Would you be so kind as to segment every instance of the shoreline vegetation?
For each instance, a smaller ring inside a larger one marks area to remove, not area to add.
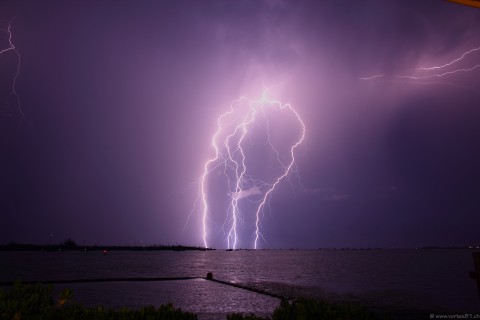
[[[196,314],[176,308],[171,304],[162,305],[157,308],[149,306],[138,309],[129,309],[125,308],[115,309],[109,309],[102,306],[96,307],[85,307],[76,303],[74,299],[74,294],[71,289],[66,289],[54,297],[53,292],[53,285],[46,285],[38,284],[32,285],[16,282],[13,287],[6,289],[0,289],[0,319],[19,320],[39,319],[50,320],[64,319],[71,320],[83,319],[110,320],[116,319],[127,320],[133,319],[137,320],[164,319],[193,320],[198,319]],[[248,314],[233,313],[225,315],[227,320],[305,320],[312,319],[339,320],[356,319],[361,320],[390,319],[390,315],[375,313],[366,306],[346,303],[341,304],[328,302],[323,300],[305,299],[299,299],[291,301],[282,300],[271,316],[266,318]]]
[[[175,251],[205,251],[216,250],[211,248],[181,245],[145,245],[141,246],[133,245],[108,245],[104,246],[100,245],[77,245],[75,241],[71,239],[67,239],[63,243],[57,244],[44,244],[44,245],[20,243],[11,242],[4,245],[0,245],[0,251],[102,251],[105,253],[109,251],[160,251],[164,250]]]

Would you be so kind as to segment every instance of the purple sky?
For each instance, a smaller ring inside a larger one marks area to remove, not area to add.
[[[433,79],[412,81],[395,76],[417,74],[415,68],[445,64],[470,49],[480,47],[480,10],[438,0],[420,1],[116,1],[0,1],[0,49],[8,47],[7,21],[12,20],[13,41],[23,60],[16,88],[26,118],[22,120],[10,93],[16,62],[14,54],[0,55],[0,244],[8,241],[47,243],[51,233],[56,243],[70,237],[84,244],[202,244],[200,214],[195,212],[186,224],[196,196],[196,182],[211,151],[209,143],[218,115],[228,109],[231,101],[243,95],[259,99],[265,84],[276,85],[271,91],[271,97],[292,104],[303,118],[308,134],[298,153],[298,171],[303,188],[292,175],[271,197],[271,211],[263,220],[264,248],[376,247],[480,244],[480,68]],[[473,52],[446,71],[480,65],[480,51]],[[371,80],[358,79],[381,74],[385,76]],[[226,245],[219,241],[211,244],[218,248]]]

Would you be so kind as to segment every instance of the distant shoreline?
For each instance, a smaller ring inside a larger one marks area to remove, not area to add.
[[[178,245],[162,245],[140,246],[116,245],[109,245],[105,246],[97,245],[89,246],[77,245],[74,243],[70,243],[50,245],[22,244],[24,243],[11,243],[4,245],[0,245],[0,251],[101,251],[105,252],[112,251],[208,251],[216,249],[202,247]]]
[[[4,245],[0,245],[0,251],[47,251],[51,252],[56,251],[104,251],[105,254],[109,251],[211,251],[215,250],[226,251],[250,251],[255,249],[220,249],[181,245],[146,245],[142,246],[122,245],[78,245],[73,241],[66,241],[65,243],[57,244],[43,244],[45,245],[22,243],[16,243],[12,242]],[[457,249],[466,250],[479,250],[480,246],[448,246],[444,247],[440,246],[423,246],[425,247],[411,248],[393,248],[389,247],[361,248],[348,247],[332,248],[309,248],[311,249],[299,248],[269,249],[258,249],[261,250],[349,250],[356,251],[385,250],[447,250],[445,249],[453,250]]]

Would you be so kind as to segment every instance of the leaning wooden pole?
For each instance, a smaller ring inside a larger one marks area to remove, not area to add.
[[[475,279],[477,283],[477,287],[479,296],[480,299],[480,252],[472,252],[472,255],[474,263],[474,271],[470,271],[470,278]]]

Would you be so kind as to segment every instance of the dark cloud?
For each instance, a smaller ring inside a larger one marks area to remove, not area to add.
[[[480,46],[480,11],[443,1],[265,1],[106,1],[102,2],[52,1],[5,1],[0,4],[0,49],[8,45],[6,27],[13,16],[14,43],[22,55],[22,67],[17,87],[27,122],[0,107],[0,216],[0,242],[15,241],[47,242],[51,233],[61,240],[68,237],[87,243],[131,243],[141,240],[146,242],[201,244],[198,212],[194,211],[185,225],[196,198],[196,182],[211,151],[209,142],[218,114],[242,94],[257,99],[265,85],[272,85],[271,96],[294,105],[305,121],[308,136],[298,152],[299,184],[293,176],[271,198],[269,211],[263,224],[267,247],[467,245],[480,242],[475,227],[478,223],[479,140],[480,70],[421,84],[394,78],[398,75],[412,74],[419,67],[445,63],[459,57],[466,50]],[[15,63],[11,56],[0,56],[0,99],[8,96]],[[458,66],[467,67],[480,63],[480,54],[472,54]],[[218,202],[228,198],[227,191],[218,186]],[[380,74],[386,77],[365,81],[358,79]]]

